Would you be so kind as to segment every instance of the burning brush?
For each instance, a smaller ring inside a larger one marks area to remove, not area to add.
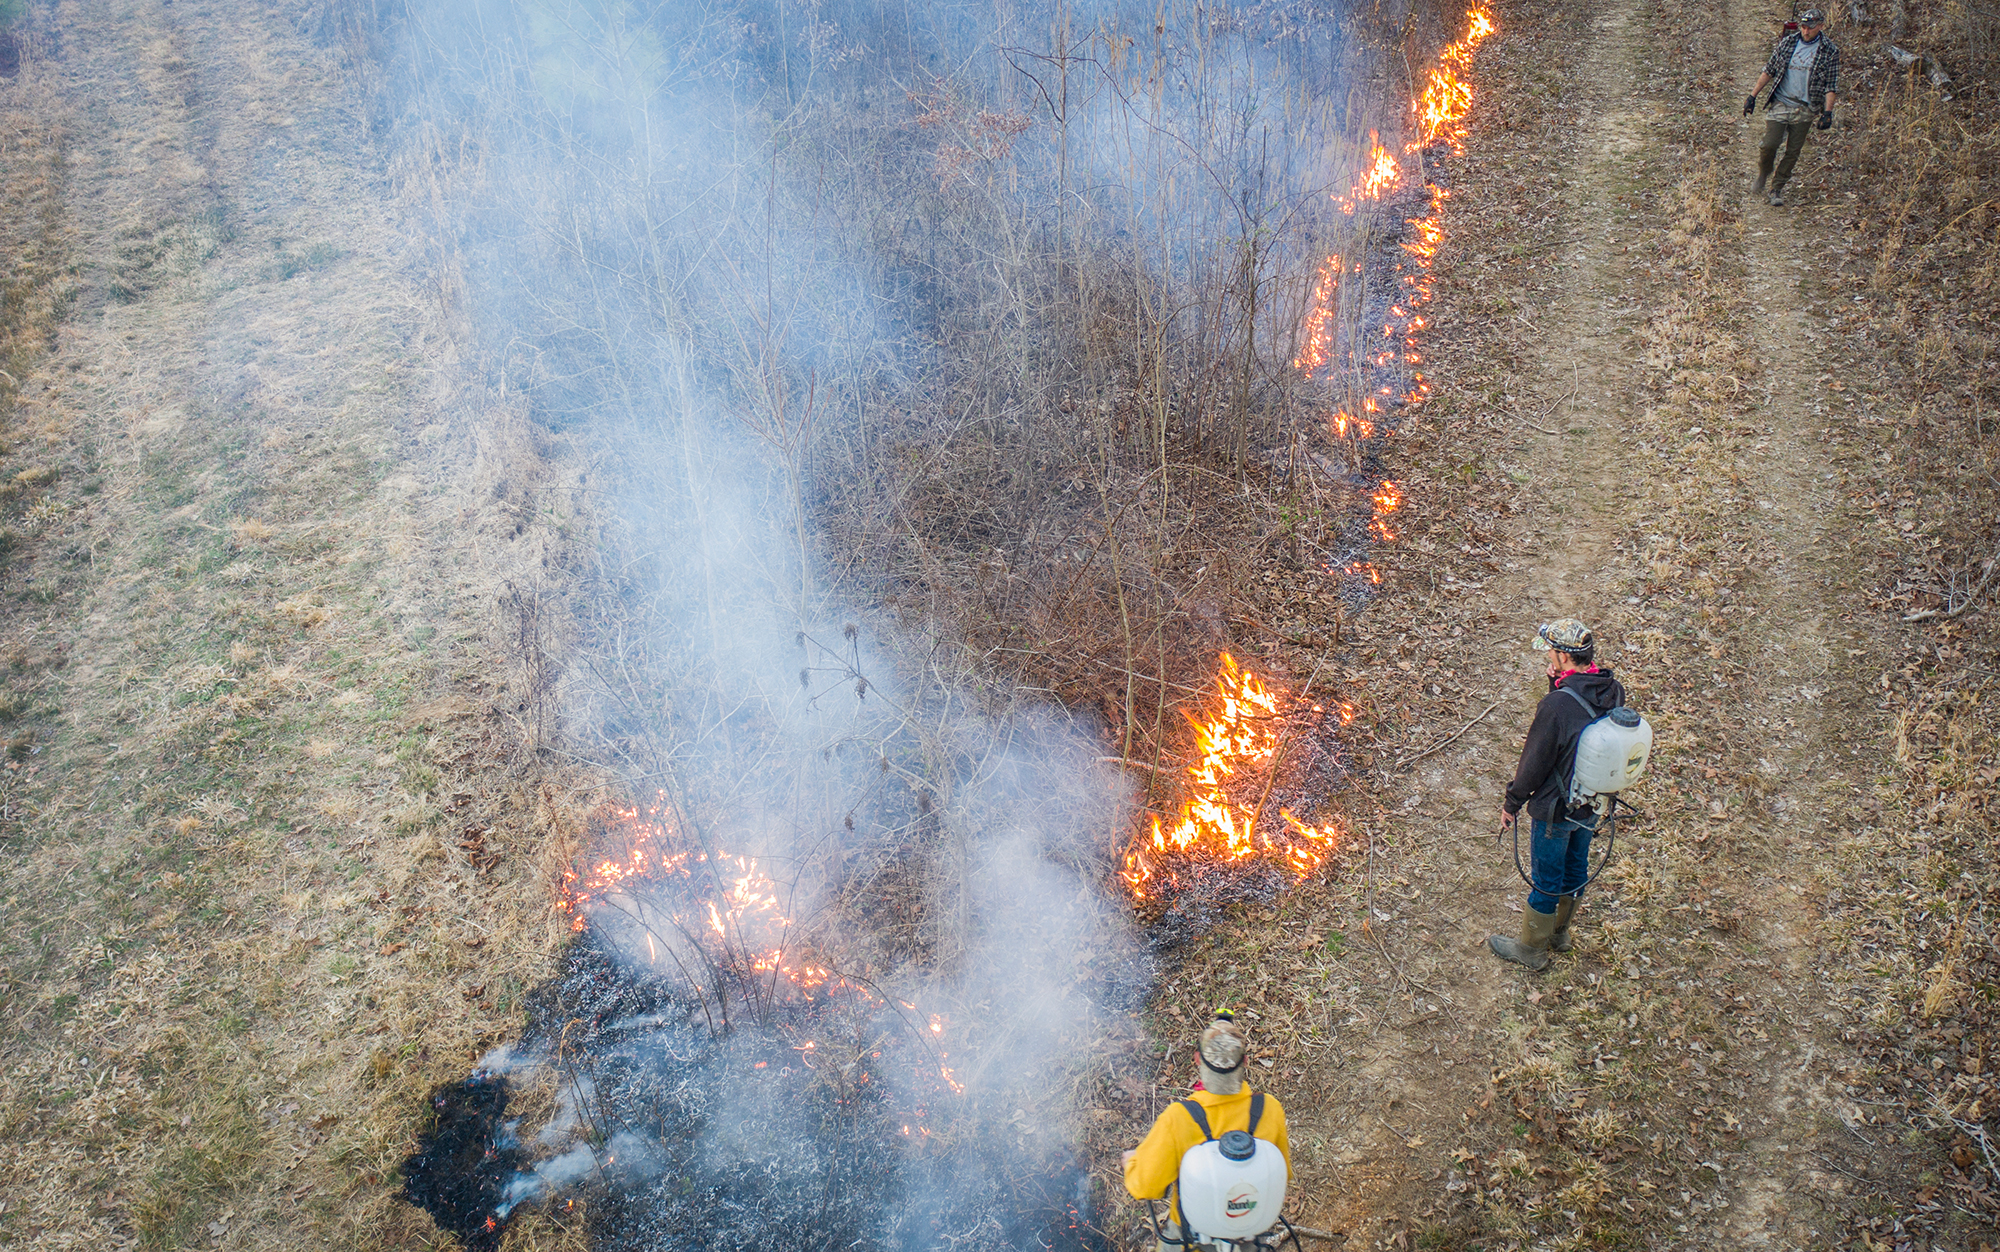
[[[1346,449],[1358,511],[1342,542],[1345,550],[1324,565],[1355,599],[1365,598],[1384,581],[1370,551],[1398,538],[1393,515],[1405,504],[1402,486],[1379,473],[1369,442],[1396,429],[1395,413],[1423,403],[1432,389],[1423,374],[1419,336],[1428,324],[1422,309],[1434,298],[1431,268],[1443,240],[1442,209],[1450,191],[1440,183],[1439,161],[1462,150],[1460,123],[1470,110],[1474,91],[1466,79],[1476,47],[1498,29],[1489,10],[1469,9],[1465,36],[1444,48],[1412,108],[1414,134],[1402,150],[1410,169],[1377,132],[1370,132],[1366,158],[1353,186],[1334,201],[1345,216],[1366,218],[1353,247],[1328,255],[1318,271],[1293,367],[1340,398],[1325,415],[1325,433]],[[1215,679],[1216,694],[1199,713],[1186,714],[1195,734],[1196,760],[1184,769],[1185,801],[1173,819],[1156,818],[1126,852],[1122,878],[1141,906],[1173,907],[1194,881],[1208,882],[1220,867],[1254,868],[1300,879],[1317,869],[1343,840],[1338,825],[1312,825],[1271,799],[1296,737],[1326,723],[1323,706],[1292,707],[1225,654]],[[1380,203],[1392,218],[1385,231],[1362,209]],[[1294,763],[1293,777],[1324,773]],[[1352,709],[1342,705],[1337,720],[1351,719]],[[1317,748],[1331,765],[1331,745]]]
[[[1215,695],[1199,714],[1184,712],[1194,734],[1196,759],[1183,770],[1186,795],[1174,820],[1152,817],[1149,830],[1125,854],[1122,878],[1134,899],[1142,904],[1174,893],[1225,866],[1276,869],[1295,881],[1312,873],[1339,847],[1345,834],[1337,824],[1314,825],[1298,819],[1286,804],[1271,804],[1288,759],[1330,757],[1331,747],[1318,736],[1329,718],[1323,705],[1284,700],[1227,653],[1220,656]],[[1334,719],[1341,724],[1352,718],[1351,706],[1338,707]],[[1308,776],[1322,772],[1307,768],[1294,774]]]
[[[1443,181],[1443,162],[1462,151],[1463,122],[1475,95],[1467,77],[1476,48],[1498,29],[1489,10],[1469,9],[1465,36],[1443,49],[1423,88],[1411,104],[1413,135],[1402,149],[1410,168],[1372,131],[1364,166],[1351,189],[1333,198],[1344,216],[1364,218],[1353,244],[1330,254],[1320,266],[1301,330],[1302,346],[1292,365],[1306,377],[1324,381],[1332,398],[1324,417],[1325,434],[1347,451],[1346,460],[1372,507],[1350,528],[1343,552],[1325,563],[1353,598],[1362,599],[1383,581],[1380,569],[1365,556],[1372,545],[1394,541],[1395,533],[1385,517],[1400,504],[1401,494],[1392,481],[1371,478],[1375,459],[1363,444],[1396,429],[1395,413],[1424,403],[1432,390],[1421,369],[1420,333],[1429,325],[1422,310],[1434,297],[1431,269],[1443,240],[1442,209],[1450,194]],[[1374,214],[1361,212],[1369,203],[1381,206]]]
[[[1039,1078],[1023,1063],[1089,1026],[1064,991],[1086,977],[1095,1003],[1142,998],[1144,969],[1121,970],[1113,944],[1099,940],[1034,1003],[1034,987],[977,988],[880,968],[854,957],[812,913],[838,891],[797,864],[715,848],[664,804],[606,810],[593,824],[590,857],[573,872],[563,904],[577,930],[560,977],[528,998],[529,1024],[520,1042],[486,1057],[473,1077],[435,1092],[433,1129],[405,1166],[405,1195],[472,1248],[492,1248],[523,1206],[555,1207],[587,1227],[596,1248],[636,1252],[665,1246],[1104,1249],[1093,1222],[1089,1178],[1056,1102],[1066,1086]],[[1026,889],[1040,911],[1020,924],[1045,925],[1060,895],[1020,845],[999,845],[977,877],[1001,894]],[[1003,933],[1015,921],[999,917],[995,948],[1025,954],[1033,941]],[[1001,1021],[975,997],[1023,1003]]]

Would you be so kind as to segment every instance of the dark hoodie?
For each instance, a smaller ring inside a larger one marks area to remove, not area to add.
[[[1593,720],[1624,703],[1624,691],[1607,666],[1592,672],[1575,670],[1552,684],[1550,693],[1541,700],[1528,734],[1515,777],[1505,791],[1504,810],[1511,815],[1526,807],[1531,817],[1545,821],[1557,820],[1566,797],[1577,741],[1584,728]],[[1575,691],[1593,706],[1596,714],[1589,714],[1565,690]]]

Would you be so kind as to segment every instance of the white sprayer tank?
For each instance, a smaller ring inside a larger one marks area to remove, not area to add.
[[[1188,1228],[1208,1240],[1225,1239],[1246,1240],[1266,1231],[1276,1223],[1285,1198],[1288,1171],[1284,1154],[1273,1144],[1242,1131],[1232,1131],[1189,1150],[1182,1158],[1178,1180],[1180,1206]]]
[[[1653,737],[1651,726],[1635,711],[1621,706],[1587,725],[1578,741],[1572,787],[1572,803],[1581,803],[1595,796],[1617,794],[1637,783],[1644,773],[1649,760]]]

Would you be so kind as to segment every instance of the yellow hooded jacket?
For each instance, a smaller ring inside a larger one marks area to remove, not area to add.
[[[1171,1197],[1184,1153],[1205,1141],[1189,1112],[1176,1101],[1160,1114],[1125,1169],[1125,1182],[1130,1194],[1139,1199]],[[1218,1138],[1230,1130],[1248,1130],[1252,1091],[1247,1085],[1237,1093],[1227,1095],[1195,1090],[1190,1097],[1203,1108],[1212,1134]],[[1256,1138],[1273,1143],[1284,1156],[1290,1179],[1289,1142],[1284,1112],[1278,1098],[1265,1093],[1263,1110],[1255,1132]]]

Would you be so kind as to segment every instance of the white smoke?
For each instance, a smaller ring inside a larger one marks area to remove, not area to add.
[[[576,643],[557,706],[569,744],[614,767],[700,869],[608,890],[588,913],[628,974],[670,982],[679,1006],[593,1028],[622,1077],[583,1074],[566,1058],[553,1114],[532,1141],[544,1158],[506,1184],[503,1213],[587,1182],[651,1177],[671,1151],[714,1175],[790,1178],[813,1165],[814,1131],[787,1104],[801,1088],[758,1083],[792,1053],[816,1081],[857,1084],[847,1110],[877,1099],[911,1139],[950,1137],[981,1186],[1042,1170],[1076,1134],[1075,1084],[1089,1041],[1127,1028],[1144,964],[1126,905],[1108,892],[1107,853],[1133,820],[1130,785],[1100,758],[1092,726],[988,690],[932,620],[875,609],[815,524],[815,510],[882,455],[866,423],[958,369],[953,341],[1005,320],[1080,237],[1173,271],[1161,280],[1199,286],[1253,234],[1302,290],[1316,258],[1309,227],[1335,177],[1332,111],[1292,105],[1320,89],[1339,48],[1299,5],[1216,23],[1201,6],[1105,3],[1069,12],[1072,32],[1107,55],[1082,59],[1074,109],[1057,120],[1017,48],[1050,17],[989,6],[755,3],[642,7],[554,0],[413,0],[387,97],[417,167],[438,180],[438,261],[462,278],[476,343],[498,382],[594,463],[590,495],[537,502],[595,523],[594,570],[561,633]],[[825,1039],[795,1040],[777,1002],[730,965],[772,938],[827,963],[849,1006]],[[998,429],[1051,388],[1027,339],[967,391]],[[909,1243],[952,1201],[943,1182],[881,1216],[884,1243]],[[648,1099],[682,1118],[672,1133],[609,1125],[598,1112]],[[498,1074],[554,1066],[558,1049],[546,1038],[481,1063]],[[913,458],[947,446],[944,435],[896,413]],[[771,904],[731,916],[724,889],[754,877]],[[706,1067],[745,1076],[719,1090],[667,1079]],[[1007,144],[991,137],[1016,113],[1032,124]],[[1272,300],[1270,327],[1296,322]]]

